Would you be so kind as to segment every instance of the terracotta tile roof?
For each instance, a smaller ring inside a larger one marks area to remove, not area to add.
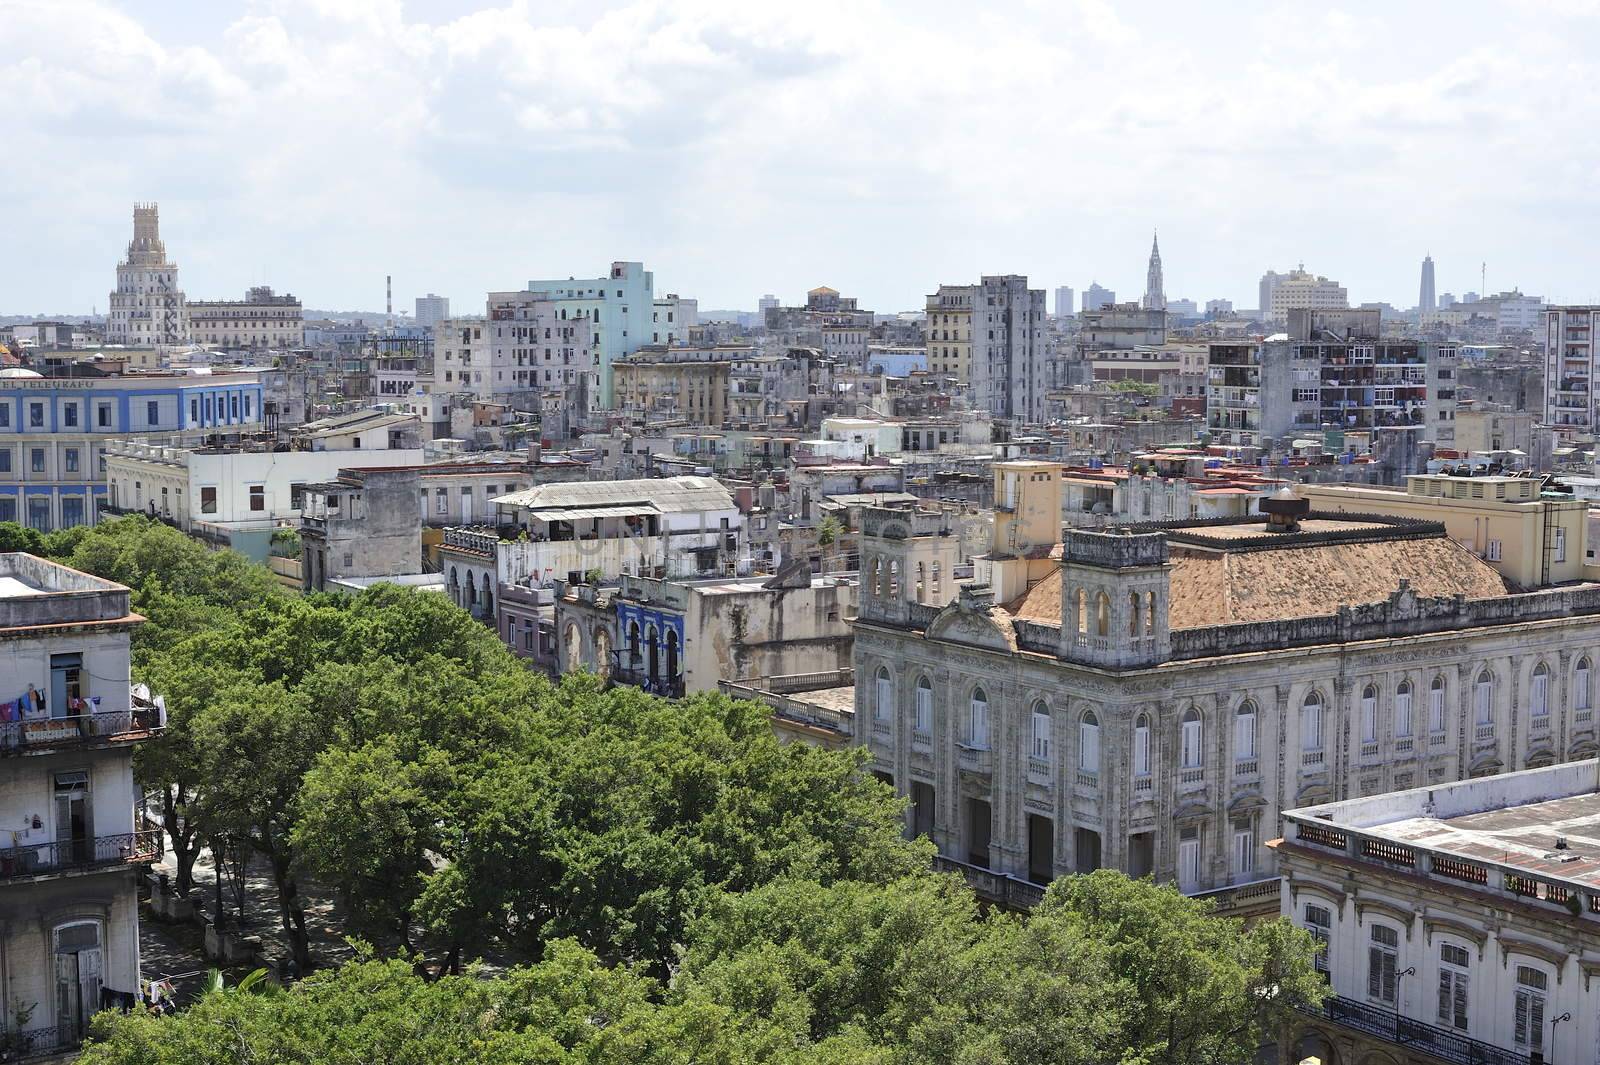
[[[1418,596],[1483,598],[1507,595],[1510,591],[1502,577],[1490,566],[1447,537],[1356,543],[1333,543],[1247,552],[1218,552],[1173,545],[1169,627],[1176,630],[1334,614],[1340,606],[1384,602],[1405,578]],[[1004,608],[1020,620],[1060,624],[1062,582],[1059,569]]]

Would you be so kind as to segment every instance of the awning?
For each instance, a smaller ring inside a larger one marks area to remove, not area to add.
[[[609,517],[628,517],[657,515],[661,513],[655,506],[647,504],[628,504],[626,505],[600,505],[585,507],[533,510],[529,515],[536,519],[546,521],[570,521]]]

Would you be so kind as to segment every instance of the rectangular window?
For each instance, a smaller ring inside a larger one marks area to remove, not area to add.
[[[1256,757],[1256,715],[1248,706],[1236,715],[1236,733],[1235,740],[1236,760],[1250,759]]]
[[[1197,715],[1191,719],[1183,721],[1181,729],[1181,765],[1185,768],[1196,768],[1202,764],[1202,724]]]
[[[1408,683],[1398,691],[1395,698],[1395,736],[1400,737],[1409,737],[1412,733],[1412,697],[1410,688]]]
[[[236,393],[230,396],[230,419],[237,421],[239,418],[239,397]]]
[[[264,485],[257,484],[249,486],[249,507],[252,512],[262,512],[266,510],[265,491]]]
[[[1468,975],[1469,961],[1467,949],[1456,945],[1444,943],[1441,947],[1441,962],[1439,972],[1438,1001],[1438,1022],[1441,1026],[1465,1032],[1468,1028]]]
[[[32,473],[44,473],[46,465],[44,448],[33,448],[30,452],[30,468]]]
[[[78,472],[79,468],[79,449],[75,447],[69,447],[64,449],[64,460],[65,472],[72,473]]]
[[[1305,908],[1305,921],[1307,929],[1315,942],[1317,951],[1314,961],[1315,969],[1327,979],[1330,975],[1331,927],[1331,911],[1326,907],[1308,903]]]
[[[0,521],[7,522],[13,522],[17,521],[17,500],[13,497],[0,497]]]
[[[1256,835],[1253,823],[1248,819],[1241,819],[1233,822],[1233,872],[1236,877],[1247,877],[1255,873],[1256,851]]]
[[[915,690],[914,721],[914,730],[919,733],[926,734],[931,733],[933,694],[932,689],[924,683],[919,685]]]
[[[0,449],[0,473],[8,473],[12,472],[12,451],[8,448]]]
[[[1547,976],[1542,972],[1527,966],[1517,966],[1517,984],[1514,999],[1514,1042],[1517,1048],[1527,1053],[1542,1052],[1544,1031],[1545,993],[1547,989]]]
[[[109,403],[101,403],[97,409],[97,425],[102,428],[107,428],[111,427],[111,407]]]
[[[1182,830],[1178,846],[1178,877],[1180,890],[1187,892],[1195,890],[1200,883],[1200,844],[1198,828],[1187,828]]]
[[[34,402],[29,404],[29,424],[30,428],[43,428],[45,425],[45,405],[41,402]]]
[[[441,515],[448,515],[448,494],[447,489],[443,488],[436,489],[436,514]]]
[[[986,751],[989,746],[989,711],[987,701],[980,699],[972,699],[970,706],[969,733],[971,747]]]
[[[217,489],[213,487],[201,487],[201,512],[207,514],[215,514],[217,510]]]
[[[9,428],[11,424],[11,406],[9,402],[0,403],[0,428]]]
[[[1371,930],[1369,953],[1368,997],[1391,1006],[1396,1003],[1396,970],[1398,935],[1395,929],[1386,926],[1374,925]]]
[[[1145,777],[1150,775],[1150,730],[1147,724],[1140,723],[1134,729],[1133,769],[1135,777]]]
[[[147,401],[146,410],[147,420],[147,424],[153,426],[159,422],[159,405],[157,401]]]
[[[1500,540],[1491,538],[1488,542],[1486,557],[1488,561],[1495,562],[1501,561],[1502,557],[1502,544]]]
[[[1430,690],[1429,699],[1429,724],[1430,732],[1441,733],[1445,731],[1445,711],[1444,688],[1442,683],[1436,681]]]
[[[1035,711],[1031,716],[1031,739],[1030,749],[1031,757],[1042,760],[1049,760],[1050,754],[1051,716],[1045,712]]]
[[[63,426],[74,428],[78,426],[79,411],[76,403],[69,403],[63,409]]]
[[[1558,527],[1554,530],[1554,562],[1566,562],[1566,544],[1565,529]]]
[[[1362,738],[1363,742],[1375,742],[1377,737],[1376,693],[1369,689],[1361,697],[1361,718]]]

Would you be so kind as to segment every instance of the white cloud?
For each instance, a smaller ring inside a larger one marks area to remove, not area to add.
[[[1351,5],[1316,16],[1263,1],[1218,17],[1186,6],[1032,1],[985,6],[864,0],[791,5],[706,0],[565,4],[513,2],[429,20],[396,0],[262,0],[223,18],[216,33],[194,33],[179,14],[84,0],[15,5],[0,0],[0,43],[11,57],[10,150],[35,164],[0,176],[0,193],[20,207],[11,227],[44,256],[26,272],[0,265],[2,309],[68,309],[103,300],[132,199],[161,199],[167,238],[192,294],[213,295],[266,279],[319,305],[374,304],[375,278],[391,271],[417,290],[451,291],[461,305],[532,275],[591,272],[614,258],[645,258],[661,283],[718,306],[829,279],[883,308],[910,306],[937,283],[1005,269],[1031,272],[1039,283],[1140,285],[1149,228],[1161,226],[1171,293],[1250,300],[1260,270],[1297,260],[1346,280],[1354,297],[1405,300],[1424,249],[1440,261],[1441,287],[1468,288],[1452,265],[1487,258],[1548,289],[1595,266],[1588,249],[1551,239],[1577,222],[1597,222],[1586,196],[1600,170],[1600,152],[1580,133],[1598,106],[1592,28],[1577,1],[1455,8],[1449,18]]]

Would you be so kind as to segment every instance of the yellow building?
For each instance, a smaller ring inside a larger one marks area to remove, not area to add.
[[[973,296],[976,286],[962,286],[942,285],[937,293],[926,297],[926,343],[929,370],[934,373],[954,375],[962,384],[970,384]]]
[[[1506,579],[1523,588],[1596,578],[1600,569],[1586,566],[1587,513],[1589,504],[1567,495],[1541,491],[1544,483],[1537,477],[1409,475],[1406,490],[1340,485],[1298,485],[1297,490],[1319,512],[1382,514],[1444,523],[1448,535],[1494,567]]]
[[[613,363],[613,386],[618,410],[651,414],[680,416],[700,425],[719,427],[724,423],[727,408],[731,363],[726,360],[693,360],[673,361],[626,359]]]

